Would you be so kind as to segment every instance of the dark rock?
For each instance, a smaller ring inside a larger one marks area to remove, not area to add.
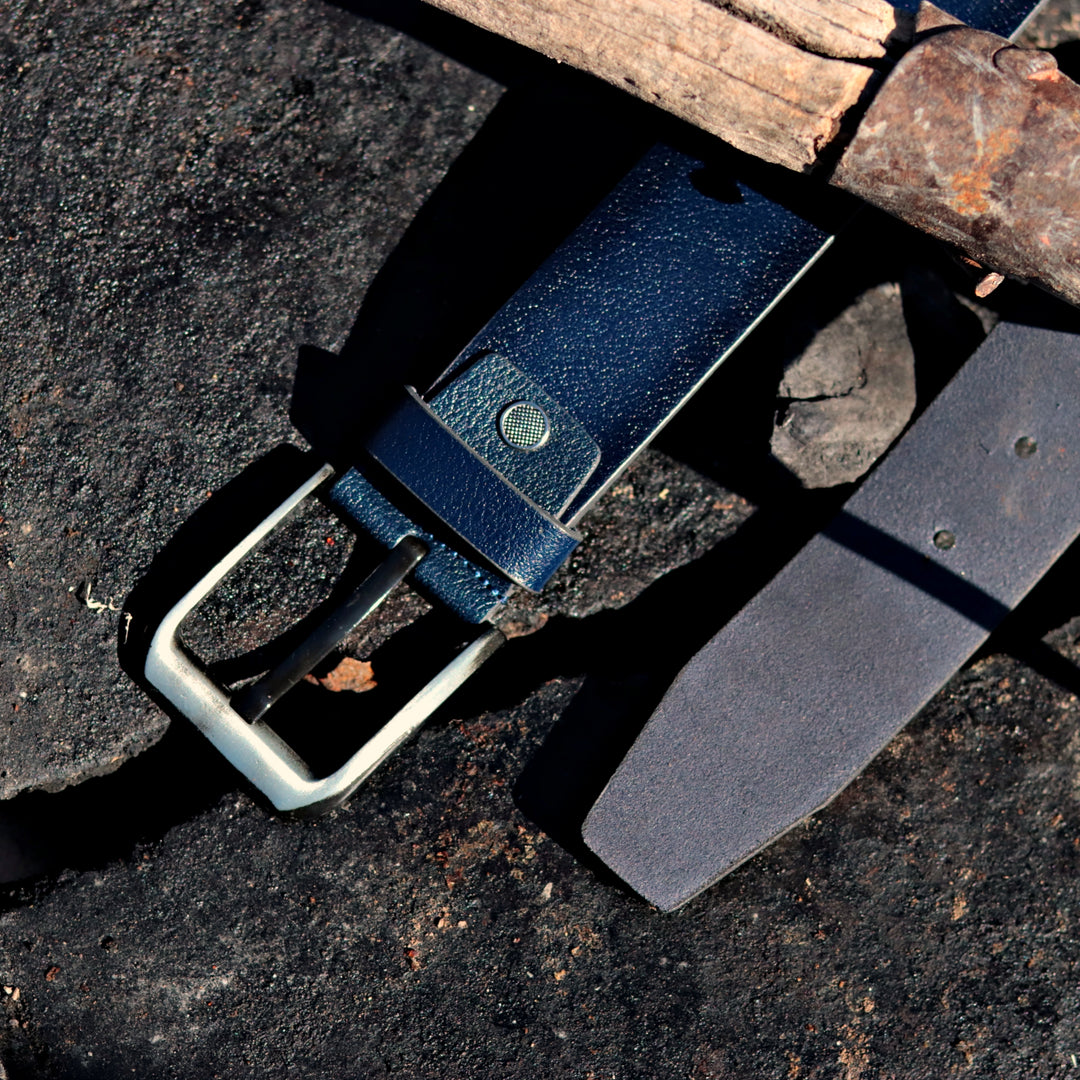
[[[161,737],[167,720],[119,668],[120,605],[179,522],[242,467],[282,442],[297,441],[287,418],[298,345],[341,346],[364,290],[427,196],[500,96],[493,82],[389,27],[326,6],[219,1],[206,4],[17,5],[0,16],[0,174],[5,195],[0,260],[6,287],[0,300],[3,485],[0,699],[5,715],[0,727],[0,798],[31,788],[53,789],[108,770]],[[285,602],[285,617],[309,607],[344,552],[324,551]]]
[[[164,1078],[377,1075],[448,1079],[474,1075],[655,1077],[658,1060],[672,1076],[890,1076],[1068,1076],[1076,1038],[1078,946],[1068,920],[1076,900],[1078,701],[1013,660],[988,656],[963,673],[835,804],[673,916],[661,916],[578,862],[515,810],[505,778],[516,774],[578,690],[577,681],[555,680],[520,707],[431,726],[373,779],[350,806],[314,823],[284,824],[242,796],[230,795],[119,861],[68,874],[0,917],[0,982],[7,1025],[0,1033],[0,1053],[13,1080],[137,1074]],[[1070,661],[1079,655],[1065,637],[1058,644]]]
[[[507,607],[510,620],[558,614],[579,618],[628,605],[660,577],[674,569],[691,564],[735,532],[755,509],[747,500],[658,451],[649,448],[625,472],[582,521],[583,542],[545,591],[537,596],[515,593]]]
[[[771,440],[772,453],[811,489],[856,481],[896,439],[911,418],[916,404],[915,355],[908,335],[900,286],[885,284],[865,293],[817,334],[803,353],[785,372],[778,393],[785,403]]]

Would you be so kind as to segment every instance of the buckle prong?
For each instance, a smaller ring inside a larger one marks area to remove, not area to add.
[[[272,706],[320,663],[369,615],[383,602],[390,593],[427,554],[427,545],[417,537],[407,536],[402,538],[370,575],[340,603],[331,610],[319,625],[285,658],[259,679],[233,696],[231,705],[239,715],[250,722],[258,721]]]
[[[217,587],[218,583],[334,471],[329,465],[319,469],[234,547],[170,609],[154,631],[144,666],[145,679],[178,711],[197,726],[215,746],[279,811],[317,811],[338,805],[442,704],[505,640],[499,629],[489,629],[470,643],[337,770],[324,778],[315,777],[306,762],[260,717],[386,598],[387,594],[421,561],[428,549],[417,537],[405,537],[354,591],[330,611],[317,628],[291,654],[253,684],[236,694],[233,701],[182,646],[177,633],[182,620]]]

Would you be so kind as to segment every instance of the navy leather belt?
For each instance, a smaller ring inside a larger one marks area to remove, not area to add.
[[[334,472],[328,465],[318,470],[176,603],[153,632],[143,674],[174,709],[192,721],[279,810],[308,812],[338,804],[503,642],[498,629],[484,631],[375,735],[330,775],[316,775],[264,720],[272,705],[337,645],[409,573],[416,587],[470,623],[483,624],[497,614],[513,586],[539,591],[565,561],[580,539],[575,524],[602,492],[827,246],[829,234],[743,184],[728,202],[712,198],[697,182],[704,164],[669,147],[657,145],[428,387],[406,386],[378,422],[363,433],[355,465],[333,480],[328,500],[346,519],[391,550],[388,558],[356,591],[327,611],[321,625],[297,649],[254,683],[234,691],[217,684],[181,644],[178,626],[230,570]]]
[[[414,573],[416,583],[471,623],[489,619],[514,584],[538,591],[569,555],[579,538],[573,526],[602,492],[824,249],[830,235],[743,184],[728,203],[698,190],[703,163],[667,146],[657,146],[474,338],[431,388],[405,390],[398,404],[363,443],[368,456],[336,482],[330,498],[344,514],[389,547],[406,535],[422,535],[431,550]],[[535,442],[507,427],[515,419],[541,433]]]
[[[712,197],[701,183],[702,163],[667,146],[657,146],[643,160],[429,386],[405,388],[380,421],[364,433],[355,464],[334,480],[328,498],[349,521],[392,550],[387,562],[327,616],[311,638],[259,680],[235,693],[215,683],[179,643],[178,625],[229,570],[333,472],[321,468],[178,601],[154,633],[145,664],[145,677],[179,712],[191,719],[279,809],[294,810],[338,803],[499,644],[502,635],[490,628],[420,691],[374,738],[330,776],[317,776],[263,719],[269,708],[409,573],[419,589],[471,623],[482,624],[496,614],[512,586],[540,590],[579,542],[575,524],[599,495],[828,245],[828,233],[745,184],[732,182],[724,200]],[[1023,3],[968,1],[956,13],[990,12],[989,29],[1010,30]]]

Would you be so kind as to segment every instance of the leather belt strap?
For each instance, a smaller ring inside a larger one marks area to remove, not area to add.
[[[587,818],[584,833],[586,844],[640,894],[667,911],[683,903],[836,796],[952,675],[1080,533],[1080,335],[1003,323],[999,326],[826,529],[693,658],[676,680]]]
[[[829,234],[742,183],[731,201],[720,201],[698,188],[702,162],[663,145],[655,147],[492,319],[423,395],[412,389],[364,442],[366,455],[338,481],[330,496],[339,510],[389,548],[406,535],[419,536],[430,552],[414,573],[415,582],[469,621],[481,622],[493,614],[514,583],[537,590],[569,554],[578,537],[573,527],[592,503],[828,244]],[[516,404],[549,430],[536,448],[514,446],[499,421]]]
[[[829,233],[740,182],[723,201],[696,185],[703,163],[663,145],[653,149],[463,350],[431,388],[410,395],[365,442],[366,455],[335,486],[330,498],[344,515],[390,548],[407,535],[422,538],[430,552],[413,574],[417,583],[468,621],[481,622],[495,614],[513,584],[539,590],[574,548],[576,521],[830,242]],[[1011,34],[1031,9],[1029,0],[957,0],[951,12],[975,27]],[[499,438],[500,418],[512,404],[533,405],[549,429],[543,445],[522,449]]]

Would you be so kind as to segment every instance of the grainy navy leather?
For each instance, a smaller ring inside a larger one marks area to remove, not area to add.
[[[708,176],[702,161],[658,144],[459,354],[421,398],[476,459],[436,452],[427,416],[394,413],[369,441],[390,471],[407,470],[389,484],[363,459],[338,482],[330,497],[340,511],[387,546],[409,534],[424,538],[432,550],[413,575],[416,582],[467,620],[479,623],[492,615],[515,582],[538,589],[572,550],[573,527],[586,510],[829,243],[829,233],[733,177]],[[497,436],[497,418],[506,405],[528,399],[548,410],[554,434],[544,447],[530,451],[512,450]],[[1024,0],[959,0],[948,8],[970,24],[1007,35],[1031,8]],[[417,522],[407,517],[396,484],[411,491],[438,521]],[[542,528],[529,502],[556,519]]]
[[[354,520],[362,524],[373,539],[390,549],[406,536],[417,536],[428,545],[430,551],[413,572],[413,581],[444,603],[461,618],[474,623],[483,622],[504,600],[513,583],[489,568],[481,566],[417,524],[405,514],[357,469],[347,470],[331,491],[331,502]]]
[[[538,592],[579,542],[580,534],[564,525],[527,496],[470,447],[410,388],[364,445],[368,452],[455,535],[513,582]],[[528,455],[540,456],[546,447]],[[529,452],[515,451],[523,457]]]
[[[573,414],[513,364],[494,353],[482,354],[433,396],[430,407],[509,482],[550,514],[561,516],[600,463],[600,448]],[[524,452],[505,443],[493,420],[500,406],[507,402],[530,401],[545,411],[551,423],[551,434],[539,452]]]
[[[415,582],[469,621],[479,622],[490,616],[515,582],[538,589],[571,550],[574,526],[589,506],[707,377],[825,246],[829,234],[746,185],[732,183],[726,200],[712,197],[699,182],[704,163],[664,145],[655,147],[479,333],[421,398],[477,460],[435,451],[429,415],[395,410],[366,440],[378,467],[362,459],[335,486],[330,497],[339,509],[387,546],[410,533],[435,546],[413,574]],[[515,451],[498,435],[497,418],[508,404],[530,400],[548,412],[553,434],[542,448]],[[543,510],[558,528],[522,527],[528,502]],[[406,488],[433,514],[422,523],[406,517]],[[461,488],[465,460],[471,489]],[[380,472],[383,465],[396,479],[388,484]]]

